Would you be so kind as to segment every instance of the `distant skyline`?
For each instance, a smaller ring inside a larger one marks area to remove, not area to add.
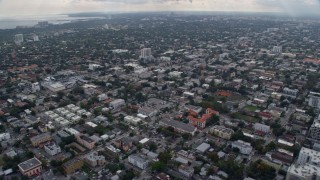
[[[307,15],[320,15],[320,0],[50,0],[0,0],[0,18],[22,17],[30,15],[31,16],[54,14],[86,12],[135,12],[158,11],[219,11],[242,12],[274,12],[285,13],[292,16]]]

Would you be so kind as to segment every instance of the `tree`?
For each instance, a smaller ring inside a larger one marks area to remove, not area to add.
[[[219,157],[216,152],[211,152],[209,153],[208,154],[208,158],[212,160],[214,162],[218,162],[219,161]]]
[[[279,121],[274,122],[271,126],[271,127],[273,130],[273,134],[278,137],[282,135],[285,131],[285,129],[281,127],[281,123],[280,125]]]
[[[149,146],[149,150],[155,152],[157,149],[157,145],[154,143],[150,143]]]
[[[158,158],[159,156],[159,161],[160,161],[166,164],[170,159],[171,161],[172,156],[170,152],[168,151],[163,151],[165,152],[160,152]]]
[[[191,135],[187,133],[183,133],[182,136],[184,140],[188,140],[191,136]]]
[[[166,166],[166,164],[160,161],[156,162],[155,162],[151,164],[151,170],[154,171],[159,172],[163,172],[165,170]]]
[[[266,146],[264,150],[265,153],[273,150],[277,148],[277,144],[272,141],[273,142],[271,142],[268,144]]]
[[[133,171],[131,170],[125,172],[127,173],[121,178],[124,180],[130,180],[134,179],[135,175]]]
[[[201,171],[201,167],[200,166],[196,166],[195,168],[194,166],[194,174],[199,174]]]
[[[240,151],[240,149],[236,147],[235,147],[231,150],[235,153],[239,153]]]
[[[54,167],[62,166],[61,165],[62,163],[56,160],[52,160],[51,162],[50,160],[50,165]]]
[[[272,167],[266,164],[261,160],[258,160],[257,162],[251,163],[247,171],[249,177],[255,178],[256,179],[265,180],[274,179],[276,176],[276,170]]]
[[[232,179],[241,179],[243,175],[243,173],[244,165],[238,163],[232,160],[227,160],[229,161],[220,161],[219,163],[219,167],[228,174],[229,174],[229,178]]]

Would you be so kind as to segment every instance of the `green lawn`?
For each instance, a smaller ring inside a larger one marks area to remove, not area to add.
[[[257,110],[261,110],[257,107],[248,105],[249,106],[245,106],[244,109],[245,110],[249,111],[254,112]]]

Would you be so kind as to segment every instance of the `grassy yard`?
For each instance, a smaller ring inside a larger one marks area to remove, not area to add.
[[[245,110],[249,111],[254,112],[257,110],[261,110],[257,107],[255,106],[248,106],[250,105],[246,106],[245,105],[244,110]]]
[[[246,121],[250,123],[254,123],[259,122],[259,119],[255,117],[245,115],[238,113],[234,113],[233,116],[234,118]]]

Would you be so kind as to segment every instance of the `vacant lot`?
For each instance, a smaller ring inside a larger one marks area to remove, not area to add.
[[[259,122],[259,119],[255,117],[250,116],[241,114],[242,113],[233,113],[232,116],[233,117],[237,119],[243,120],[250,123],[254,123]]]

